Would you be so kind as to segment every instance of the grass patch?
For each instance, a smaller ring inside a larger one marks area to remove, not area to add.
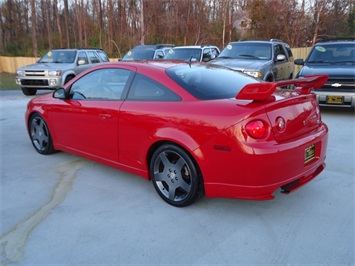
[[[20,86],[15,83],[15,74],[6,73],[2,72],[0,72],[0,90],[20,90]]]

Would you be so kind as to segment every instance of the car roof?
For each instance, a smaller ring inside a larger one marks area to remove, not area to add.
[[[102,68],[111,67],[128,66],[140,68],[144,68],[145,67],[159,69],[165,70],[171,67],[179,65],[186,65],[190,64],[180,60],[143,60],[141,61],[127,61],[109,62],[100,64],[93,67],[91,68]],[[193,62],[193,64],[197,64],[200,62]]]
[[[214,45],[187,45],[185,46],[180,46],[172,47],[172,49],[176,49],[191,48],[197,48],[212,47],[218,47]]]
[[[86,50],[99,51],[97,50],[103,51],[103,49],[99,48],[59,48],[55,49],[51,49],[50,51],[73,51]]]
[[[283,41],[278,39],[271,39],[267,40],[242,40],[231,42],[229,43],[283,43],[287,44]]]
[[[345,44],[354,43],[355,45],[355,40],[340,40],[338,41],[322,41],[315,43],[315,47],[317,45],[328,45],[341,44]]]
[[[134,50],[145,49],[149,49],[153,50],[157,49],[173,47],[176,45],[173,44],[157,44],[153,45],[138,45],[132,48],[131,51]]]

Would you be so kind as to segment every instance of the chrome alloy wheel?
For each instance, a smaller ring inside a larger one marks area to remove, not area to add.
[[[42,154],[49,154],[53,152],[54,151],[51,136],[47,125],[44,120],[40,115],[36,114],[35,114],[31,116],[29,127],[30,129],[30,137],[32,141],[32,143],[37,152],[41,153]]]
[[[190,205],[192,203],[198,198],[199,193],[199,176],[196,168],[192,160],[184,150],[174,145],[167,144],[169,145],[164,145],[157,150],[153,155],[151,163],[151,176],[155,187],[159,195],[167,202],[172,205],[179,207]]]

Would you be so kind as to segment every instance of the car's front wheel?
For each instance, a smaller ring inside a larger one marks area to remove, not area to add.
[[[46,155],[53,153],[55,150],[53,147],[53,143],[51,135],[47,125],[43,117],[38,114],[34,114],[30,117],[29,124],[29,131],[31,140],[34,147],[38,153]]]
[[[35,95],[37,93],[37,89],[31,88],[21,87],[21,89],[24,95],[29,96]]]
[[[153,184],[157,192],[162,199],[173,206],[182,207],[190,205],[196,201],[203,193],[202,183],[202,179],[199,171],[193,160],[191,158],[183,149],[175,145],[170,144],[166,144],[161,146],[154,152],[150,162],[150,173]]]

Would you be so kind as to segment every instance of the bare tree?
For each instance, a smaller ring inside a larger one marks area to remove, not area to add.
[[[63,40],[61,27],[60,22],[60,18],[58,9],[58,5],[57,0],[53,0],[54,10],[55,15],[56,19],[57,28],[59,37],[60,47],[63,47]]]
[[[38,56],[38,50],[37,37],[36,20],[36,14],[35,10],[36,10],[35,4],[35,0],[32,0],[30,1],[31,5],[31,14],[32,32],[32,39],[33,51],[33,55],[36,59]]]
[[[69,48],[70,48],[70,40],[68,19],[69,13],[68,0],[64,0],[64,12],[65,24],[66,40],[66,47]]]

